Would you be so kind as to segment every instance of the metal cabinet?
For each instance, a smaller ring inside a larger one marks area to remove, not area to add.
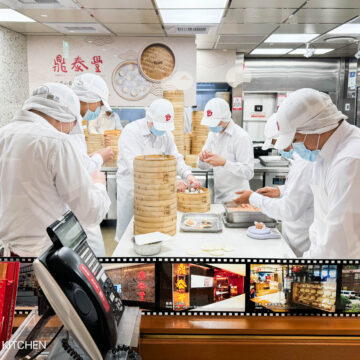
[[[117,189],[116,176],[116,172],[106,172],[107,187],[107,191],[111,201],[111,204],[108,212],[106,218],[108,220],[116,220],[117,218]]]

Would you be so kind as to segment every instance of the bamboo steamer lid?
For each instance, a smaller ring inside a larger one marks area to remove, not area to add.
[[[177,193],[178,201],[178,210],[184,212],[205,212],[210,211],[211,202],[211,198],[209,189],[202,187],[203,193],[189,193],[179,192]]]
[[[153,168],[158,169],[170,167],[168,168],[175,167],[176,170],[176,158],[174,156],[170,155],[164,155],[164,157],[161,155],[147,155],[145,156],[139,156],[135,157],[134,162],[134,169],[136,168],[137,171],[140,170],[140,173],[143,167],[148,168]]]

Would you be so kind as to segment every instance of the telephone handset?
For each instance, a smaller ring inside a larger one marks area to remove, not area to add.
[[[61,220],[55,222],[47,228],[47,232],[53,243],[52,247],[34,261],[34,269],[40,285],[53,308],[66,327],[92,359],[102,359],[108,351],[115,348],[117,344],[117,330],[124,308],[121,300],[110,279],[92,251],[86,241],[86,235],[80,224],[73,213],[69,210]]]

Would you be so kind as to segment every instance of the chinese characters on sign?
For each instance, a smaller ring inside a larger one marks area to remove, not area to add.
[[[58,73],[68,73],[67,67],[66,60],[61,54],[59,54],[55,57],[54,62],[52,68],[53,68],[53,72]],[[86,60],[82,59],[82,57],[81,56],[77,56],[71,64],[71,69],[75,71],[76,72],[82,72],[85,70],[89,70],[89,66],[86,64]],[[97,73],[101,73],[101,69],[100,65],[103,64],[103,59],[102,61],[101,56],[93,56],[92,58],[91,65],[94,65],[93,69]]]
[[[144,290],[147,289],[147,285],[143,282],[146,280],[146,275],[144,271],[140,271],[138,277],[139,281],[140,281],[137,286],[140,291],[138,294],[140,298],[140,301],[145,301],[146,294]]]

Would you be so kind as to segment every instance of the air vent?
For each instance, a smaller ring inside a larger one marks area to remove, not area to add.
[[[166,25],[165,28],[166,33],[172,35],[187,35],[204,34],[208,34],[208,33],[212,27],[212,26],[191,25],[180,25],[172,26]]]
[[[81,23],[83,24],[75,23],[45,23],[43,24],[57,31],[62,33],[71,35],[88,34],[111,34],[111,32],[106,28],[100,24],[98,23]]]
[[[43,9],[67,9],[80,8],[77,4],[71,0],[0,0],[0,3],[8,6],[13,9],[38,9],[36,10]]]
[[[68,30],[68,31],[81,32],[95,31],[97,30],[93,27],[87,26],[65,26],[64,28]]]

